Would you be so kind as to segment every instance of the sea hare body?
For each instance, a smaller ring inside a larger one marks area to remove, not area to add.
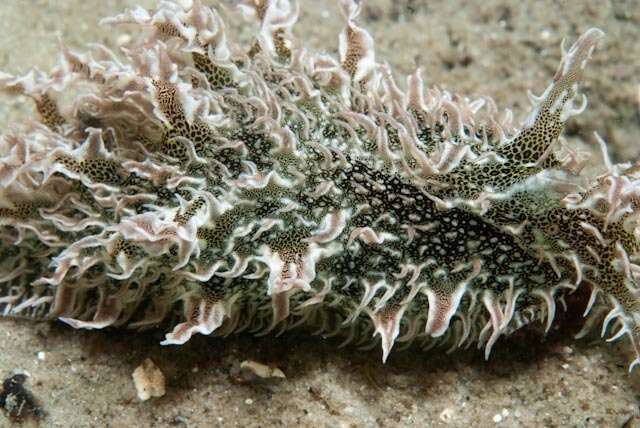
[[[564,297],[582,287],[590,292],[586,327],[615,328],[614,337],[628,336],[636,351],[640,337],[638,286],[638,165],[605,165],[598,174],[581,173],[588,157],[561,139],[563,124],[587,105],[578,88],[587,62],[603,32],[590,28],[565,50],[558,70],[542,96],[531,96],[533,110],[523,125],[513,126],[510,114],[500,114],[490,98],[469,99],[424,85],[419,70],[409,77],[403,90],[387,67],[376,62],[371,36],[356,23],[360,5],[348,0],[341,1],[345,27],[339,38],[340,58],[309,53],[291,36],[298,10],[286,1],[255,1],[240,8],[259,22],[254,44],[244,48],[228,43],[219,13],[195,1],[187,8],[165,0],[153,11],[136,8],[104,21],[108,24],[136,23],[145,37],[121,50],[124,60],[100,45],[89,55],[63,50],[59,65],[47,74],[34,70],[21,77],[0,74],[0,91],[34,100],[40,120],[6,132],[0,144],[0,315],[64,320],[73,327],[93,329],[111,326],[150,327],[179,317],[163,344],[184,344],[193,334],[268,333],[300,327],[362,346],[381,341],[384,360],[395,343],[445,346],[450,349],[477,344],[488,354],[499,337],[537,320],[549,329]],[[78,93],[71,105],[61,105],[61,94],[72,88]]]

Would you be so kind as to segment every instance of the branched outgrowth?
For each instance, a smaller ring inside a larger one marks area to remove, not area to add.
[[[168,0],[152,11],[136,8],[102,22],[108,24],[131,23],[139,25],[145,37],[124,48],[125,62],[102,46],[86,56],[63,49],[59,65],[48,74],[33,70],[21,78],[0,73],[0,91],[35,101],[40,120],[3,136],[0,146],[0,315],[60,319],[76,328],[149,327],[182,316],[162,344],[184,344],[193,334],[266,333],[301,328],[365,347],[380,342],[385,360],[396,343],[455,349],[477,344],[488,357],[498,338],[537,320],[549,331],[564,297],[582,287],[590,292],[586,329],[598,328],[615,338],[626,336],[640,356],[639,243],[640,167],[611,164],[599,136],[606,162],[599,175],[581,173],[586,157],[560,138],[565,123],[587,105],[579,87],[592,51],[604,34],[596,28],[585,31],[563,55],[557,72],[541,96],[529,96],[534,107],[525,122],[515,127],[488,97],[470,99],[424,85],[419,69],[409,77],[404,90],[388,66],[376,63],[373,38],[358,23],[361,2],[340,0],[344,28],[339,37],[339,58],[309,53],[292,35],[299,8],[286,0],[251,1],[239,6],[244,15],[256,21],[257,32],[251,46],[230,45],[219,13],[194,0],[189,10]],[[61,93],[75,87],[79,94],[72,105],[58,105]]]

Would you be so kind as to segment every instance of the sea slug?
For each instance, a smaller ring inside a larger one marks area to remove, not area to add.
[[[638,164],[611,164],[604,141],[599,139],[606,165],[586,168],[589,157],[562,139],[563,125],[587,106],[579,87],[589,58],[604,32],[588,28],[569,48],[562,47],[562,62],[542,95],[529,95],[533,107],[525,123],[517,124],[488,97],[468,98],[424,85],[419,69],[400,84],[389,67],[375,59],[373,38],[356,22],[362,4],[352,0],[340,0],[345,27],[339,37],[339,58],[307,51],[292,34],[299,9],[287,0],[254,0],[239,7],[259,25],[253,44],[243,47],[228,42],[221,13],[193,0],[190,6],[160,0],[157,10],[131,9],[102,23],[138,25],[141,35],[116,54],[100,44],[84,55],[63,49],[59,63],[49,74],[34,69],[21,77],[0,73],[0,92],[34,101],[39,119],[5,131],[0,144],[0,315],[64,321],[75,328],[96,329],[125,326],[140,329],[171,324],[163,345],[184,344],[193,334],[276,333],[295,328],[365,347],[381,343],[384,361],[394,345],[454,348],[478,345],[488,357],[497,339],[535,321],[549,329],[566,297],[583,289],[589,297],[584,331],[598,328],[615,338],[628,337],[637,355],[629,369],[640,363],[639,235],[640,171]]]

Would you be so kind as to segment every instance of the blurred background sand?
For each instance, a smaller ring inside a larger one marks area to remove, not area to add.
[[[90,332],[75,331],[60,325],[0,320],[0,376],[5,377],[19,369],[31,373],[29,386],[47,414],[40,426],[80,427],[249,426],[621,426],[637,426],[639,371],[627,376],[626,369],[631,357],[627,344],[588,346],[557,332],[543,343],[538,336],[524,334],[498,342],[488,363],[479,352],[462,352],[449,356],[415,350],[393,354],[386,365],[380,364],[380,352],[336,348],[337,343],[311,337],[255,338],[243,336],[224,339],[197,336],[180,349],[159,347],[162,332],[136,334],[123,331]],[[527,89],[540,94],[554,73],[560,57],[559,42],[566,35],[571,42],[585,29],[596,25],[608,33],[587,69],[585,91],[589,98],[589,109],[570,123],[567,132],[569,141],[594,147],[593,130],[597,130],[608,142],[616,160],[635,160],[639,153],[638,85],[640,81],[640,4],[636,1],[527,1],[520,5],[504,0],[473,1],[371,0],[366,3],[360,21],[375,37],[377,59],[393,65],[399,82],[418,65],[423,69],[425,81],[468,96],[490,95],[501,108],[511,108],[519,119],[528,111]],[[153,6],[153,0],[8,0],[0,3],[3,38],[0,44],[0,70],[19,74],[33,65],[47,70],[55,62],[59,37],[74,50],[94,41],[114,47],[127,28],[107,28],[97,25],[97,20],[136,4]],[[343,25],[335,2],[328,0],[300,0],[302,14],[295,33],[311,49],[337,53],[337,35]],[[167,375],[167,395],[141,404],[137,399],[130,373],[149,356]],[[253,359],[280,367],[288,377],[283,382],[259,385],[238,384],[233,374],[241,360]],[[4,97],[0,105],[0,128],[32,116],[33,106],[28,102],[10,104]],[[228,26],[241,39],[248,39],[252,27],[236,18]],[[0,414],[0,427],[9,424]]]

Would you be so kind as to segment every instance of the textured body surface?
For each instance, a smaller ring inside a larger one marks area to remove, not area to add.
[[[458,214],[458,211],[449,208],[442,210],[449,213],[449,215],[440,214],[436,214],[436,211],[434,211],[433,206],[430,202],[429,205],[424,205],[420,211],[421,212],[426,212],[430,214],[428,215],[438,215],[440,219],[441,218],[449,220],[444,220],[443,219],[444,223],[455,222],[459,220],[461,215],[462,214]],[[487,319],[486,314],[485,315],[485,319],[480,322],[477,318],[473,318],[472,321],[477,324],[478,323],[482,324],[480,327],[484,327],[484,325],[488,324],[490,320]],[[543,273],[541,269],[541,275],[546,275],[550,278],[554,277],[554,275],[557,276],[555,271],[552,273],[548,271],[544,272]],[[372,314],[367,314],[363,313],[363,317],[361,318],[364,318],[358,321],[366,324],[367,317],[365,316],[364,315],[370,316]],[[372,297],[377,297],[376,301],[381,301],[384,303],[388,302],[390,300],[380,299],[382,292],[380,295],[374,296]],[[569,271],[562,269],[567,268],[564,266],[557,267],[561,272],[560,276],[562,276],[562,272],[564,272],[565,273]],[[452,233],[455,231],[451,229],[447,229],[447,230],[442,231],[443,234]],[[95,178],[97,173],[92,172],[95,170],[89,169],[85,170],[89,174],[94,174]],[[554,284],[560,283],[562,281],[556,280],[553,280],[558,282],[549,281],[551,282],[549,284],[550,288]],[[399,214],[397,211],[394,215],[398,218],[402,218],[402,214]],[[465,216],[465,221],[475,221],[474,218],[466,218]],[[408,251],[414,250],[412,251],[418,250],[418,248],[414,248],[408,247]],[[494,287],[491,289],[495,288],[497,293],[501,293],[501,291],[498,287]],[[371,330],[367,331],[366,327],[363,329],[365,333],[369,333],[370,336]],[[544,205],[539,209],[544,213],[545,209]],[[507,280],[507,286],[505,287],[505,291],[509,289],[509,283]],[[270,303],[271,302],[267,299],[263,306],[267,306],[266,303]],[[415,314],[409,314],[408,316],[410,320],[410,318],[415,316]],[[489,300],[489,296],[485,299],[483,295],[481,300],[488,300]],[[436,260],[437,263],[442,263],[442,259],[438,260],[437,258]],[[429,293],[425,293],[426,295],[426,299],[429,300]],[[340,203],[340,202],[339,198],[337,201],[332,201],[332,203]],[[271,315],[271,307],[268,307],[269,311],[268,314]],[[394,183],[389,183],[383,182],[382,185],[392,184]],[[435,248],[431,249],[428,249],[432,252],[435,252]],[[387,263],[395,263],[392,259]],[[376,311],[372,311],[371,312],[374,316],[376,313]],[[473,189],[469,190],[471,195],[472,193],[473,195]],[[426,305],[422,307],[425,311],[427,307]],[[492,229],[486,233],[493,233]],[[523,305],[526,306],[526,301],[525,303],[523,299]],[[489,209],[488,214],[491,215],[491,211]],[[264,320],[265,319],[270,319],[265,315]],[[480,332],[475,331],[474,334],[478,334]],[[71,166],[76,166],[72,163],[70,163]],[[462,303],[465,304],[471,305],[471,303]],[[546,308],[545,306],[541,306],[542,309]],[[91,165],[90,161],[89,163],[88,161],[87,165]],[[348,205],[352,205],[350,200]],[[508,242],[504,245],[506,245],[510,244],[510,242]],[[483,301],[482,304],[486,305],[487,304]],[[474,327],[474,328],[478,329],[479,328],[478,326]],[[438,201],[434,202],[432,201],[434,205]],[[505,239],[509,239],[507,238],[501,238],[501,240]],[[501,255],[498,254],[496,258],[497,258]],[[394,294],[395,296],[395,292],[398,290],[394,290]],[[87,318],[83,321],[87,322]],[[363,337],[366,336],[363,332]],[[514,290],[516,288],[514,283]],[[532,201],[527,201],[525,198],[525,201],[530,202]],[[536,305],[540,302],[533,304]],[[371,174],[369,171],[367,174]],[[556,270],[553,267],[551,269]],[[479,287],[477,288],[481,289],[483,288]],[[447,193],[443,191],[445,193],[440,193],[442,194]],[[344,193],[349,193],[348,191]],[[379,307],[382,308],[383,305]],[[450,211],[454,211],[453,212],[448,212]],[[337,169],[339,168],[335,168],[333,169]],[[530,205],[532,204],[528,204],[526,205]],[[16,208],[14,207],[14,209],[18,209]],[[466,212],[468,211],[464,211],[462,212]],[[288,242],[290,241],[286,241],[284,242]],[[466,281],[462,281],[460,282],[464,282]],[[431,306],[435,306],[437,305],[433,305]],[[425,320],[422,321],[426,321],[426,318]],[[355,172],[358,173],[358,171]],[[408,194],[411,195],[411,193]],[[498,234],[497,231],[496,234]],[[320,270],[317,271],[320,272]],[[569,276],[568,273],[567,276]],[[338,181],[340,180],[335,180]],[[377,261],[380,259],[376,260]],[[434,282],[436,281],[431,281]],[[436,287],[431,287],[434,288]],[[452,287],[455,288],[457,287]],[[477,306],[480,307],[482,306]]]

